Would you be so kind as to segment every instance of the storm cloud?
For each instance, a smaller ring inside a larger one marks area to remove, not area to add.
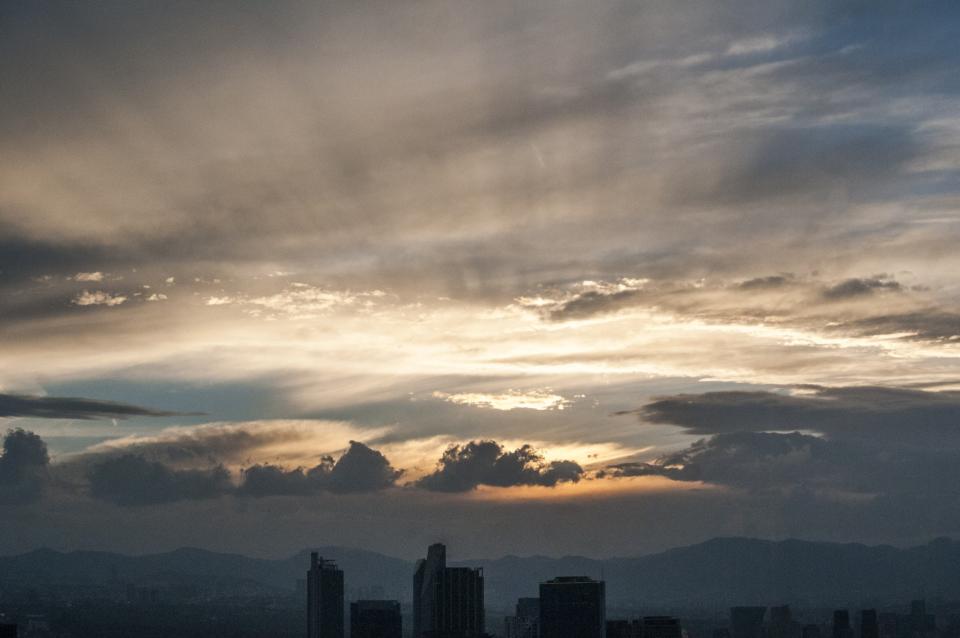
[[[351,441],[348,450],[336,461],[330,456],[324,457],[319,464],[308,469],[298,468],[287,470],[277,465],[263,464],[254,465],[243,470],[238,494],[256,497],[279,495],[302,495],[325,491],[342,494],[378,491],[394,486],[403,472],[393,468],[382,453],[356,441]]]
[[[3,453],[0,457],[0,503],[15,504],[30,503],[40,498],[48,478],[49,457],[46,444],[37,434],[20,429],[7,430],[3,443]]]
[[[0,417],[22,417],[89,420],[96,419],[124,419],[136,416],[161,417],[182,416],[183,413],[153,409],[128,404],[81,398],[35,396],[8,394],[0,394]]]
[[[209,469],[174,469],[155,461],[150,461],[139,455],[127,454],[107,459],[93,465],[87,473],[91,495],[95,498],[123,506],[142,506],[169,503],[181,500],[192,500],[213,498],[233,491],[229,473],[222,465]]]
[[[579,464],[565,460],[545,462],[542,455],[530,445],[524,445],[512,451],[506,450],[496,441],[471,441],[465,444],[449,446],[437,464],[436,470],[416,481],[415,485],[427,490],[445,492],[464,492],[472,490],[481,485],[500,487],[527,485],[554,486],[561,482],[578,482],[585,473]]]

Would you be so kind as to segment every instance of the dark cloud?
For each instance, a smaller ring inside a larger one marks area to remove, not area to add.
[[[551,320],[558,321],[581,319],[604,313],[614,312],[623,308],[637,305],[642,297],[642,291],[636,290],[626,290],[610,293],[606,293],[598,291],[590,291],[582,293],[550,310],[548,316]]]
[[[844,322],[836,327],[841,330],[851,330],[856,333],[869,335],[906,333],[908,339],[923,340],[952,340],[960,338],[960,313],[931,308],[910,312],[891,314],[881,314]]]
[[[893,280],[881,278],[869,278],[865,279],[857,278],[851,278],[829,287],[823,291],[823,296],[828,299],[833,300],[839,300],[868,295],[878,291],[900,291],[902,288],[900,284]]]
[[[355,493],[379,491],[394,486],[403,471],[394,469],[382,453],[356,441],[351,441],[348,449],[335,463],[332,457],[324,457],[318,465],[308,469],[298,468],[286,470],[279,466],[266,464],[258,464],[245,469],[242,474],[243,480],[238,490],[238,494],[256,497],[274,495],[303,495],[323,491],[338,493]]]
[[[805,394],[789,394],[761,391],[728,391],[678,395],[659,397],[636,412],[647,422],[677,425],[694,434],[714,434],[739,431],[773,431],[808,430],[822,433],[832,438],[878,438],[910,444],[960,447],[960,391],[933,392],[916,389],[875,386],[822,387],[817,385],[800,388]]]
[[[221,466],[205,469],[178,470],[134,454],[126,454],[121,456],[104,460],[91,466],[87,473],[91,494],[95,498],[123,506],[140,506],[167,503],[183,500],[192,500],[213,498],[231,492],[233,488],[228,470]]]
[[[547,464],[541,455],[530,445],[524,445],[513,451],[507,451],[495,441],[472,441],[463,445],[452,445],[444,452],[434,472],[416,481],[414,485],[428,490],[447,492],[462,492],[471,490],[481,485],[504,487],[527,485],[555,486],[558,482],[578,482],[583,476],[584,472],[580,465],[571,461],[554,461]]]
[[[26,417],[89,420],[94,419],[124,419],[135,416],[165,417],[170,416],[183,416],[185,413],[158,410],[127,404],[92,399],[65,397],[49,397],[7,394],[0,394],[0,417]]]
[[[39,435],[21,429],[7,430],[3,445],[3,454],[0,458],[0,503],[19,504],[32,502],[38,499],[41,495],[48,477],[49,456],[46,445]]]

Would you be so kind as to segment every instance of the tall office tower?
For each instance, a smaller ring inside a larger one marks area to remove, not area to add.
[[[763,624],[766,611],[766,607],[750,606],[739,606],[730,608],[731,633],[733,638],[763,638]]]
[[[441,544],[433,544],[428,549],[427,558],[418,561],[414,577],[414,638],[466,638],[484,635],[484,583],[482,569],[446,567],[446,547]]]
[[[791,611],[789,605],[782,606],[774,606],[770,608],[770,617],[767,638],[801,638],[801,625],[793,620]]]
[[[925,600],[911,600],[911,609],[909,625],[912,636],[922,638],[935,632],[935,617],[931,614],[926,614],[926,609]]]
[[[308,627],[307,638],[344,638],[344,586],[343,571],[337,568],[335,562],[322,559],[313,551],[309,570],[306,577]]]
[[[815,624],[807,624],[802,626],[801,633],[802,638],[821,638],[822,633],[819,625]]]
[[[667,616],[647,616],[643,618],[643,622],[641,634],[643,638],[682,638],[682,630],[679,619]]]
[[[880,638],[880,631],[878,617],[877,613],[875,609],[861,610],[860,634],[860,638]]]
[[[538,638],[539,634],[539,598],[526,597],[518,599],[515,611],[515,615],[507,617],[505,622],[506,638]]]
[[[0,638],[18,638],[18,625],[11,623],[0,623]]]
[[[605,634],[605,583],[586,577],[559,577],[540,584],[540,638],[603,638]]]
[[[350,604],[350,622],[351,638],[402,638],[402,623],[400,603],[394,600],[360,600]]]
[[[843,609],[833,611],[832,638],[853,638],[853,632],[850,623],[849,614],[848,610]]]

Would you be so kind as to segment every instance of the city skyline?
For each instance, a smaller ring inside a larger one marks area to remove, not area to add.
[[[960,7],[955,1],[631,0],[495,2],[162,2],[118,0],[78,4],[43,0],[0,3],[0,514],[0,557],[42,548],[145,554],[190,547],[276,558],[316,545],[359,547],[409,559],[439,540],[470,556],[536,555],[638,556],[721,537],[791,538],[907,547],[960,533],[960,221],[960,111],[957,107]]]

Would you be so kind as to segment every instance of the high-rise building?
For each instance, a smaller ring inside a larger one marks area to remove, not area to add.
[[[418,561],[414,577],[414,638],[468,638],[484,635],[484,583],[482,569],[446,566],[446,547],[441,544],[433,544],[428,549],[427,558]]]
[[[821,638],[822,634],[820,626],[816,624],[806,624],[802,626],[801,633],[802,638]]]
[[[605,583],[586,577],[559,577],[540,584],[540,638],[603,638],[605,634]]]
[[[343,571],[338,568],[334,562],[319,557],[317,552],[312,552],[311,557],[310,568],[307,572],[306,579],[307,601],[307,638],[344,638],[344,584]]]
[[[527,597],[518,599],[514,615],[508,616],[505,620],[505,638],[538,638],[539,634],[539,598]]]
[[[860,638],[880,638],[880,632],[878,616],[876,609],[861,610],[860,634]]]
[[[832,638],[853,638],[853,632],[850,624],[849,611],[845,609],[840,609],[833,612],[832,634]]]
[[[643,618],[642,633],[642,638],[682,638],[682,629],[679,619],[668,616],[646,616]]]
[[[633,620],[619,619],[615,620],[606,620],[606,638],[641,638],[642,634],[642,621],[637,619]]]
[[[769,612],[769,625],[767,634],[767,638],[801,638],[801,625],[793,620],[792,613],[789,605],[783,605],[781,606],[771,606]]]
[[[752,606],[738,606],[730,608],[730,617],[732,638],[763,638],[763,624],[766,611],[766,607]]]
[[[359,600],[350,604],[350,628],[351,638],[402,638],[402,623],[400,603],[394,600]]]
[[[7,623],[3,622],[5,623],[0,623],[0,638],[18,638],[18,625],[13,623]]]

